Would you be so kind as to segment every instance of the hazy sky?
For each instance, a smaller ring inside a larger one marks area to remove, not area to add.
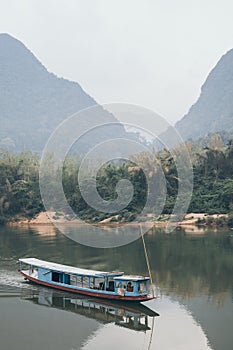
[[[60,76],[79,82],[84,89],[100,103],[123,102],[138,104],[152,109],[173,122],[181,118],[196,100],[200,93],[200,88],[210,71],[224,53],[233,47],[233,0],[101,0],[0,0],[0,32],[6,32],[22,41],[49,70]]]

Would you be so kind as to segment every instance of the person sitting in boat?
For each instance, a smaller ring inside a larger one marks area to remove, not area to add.
[[[132,282],[128,282],[127,287],[127,292],[133,292],[133,287],[131,283]]]

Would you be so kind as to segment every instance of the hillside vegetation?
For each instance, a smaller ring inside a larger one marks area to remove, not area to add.
[[[210,214],[229,214],[229,221],[233,212],[233,141],[229,141],[226,146],[222,146],[220,137],[216,134],[205,147],[199,148],[196,144],[187,143],[193,163],[194,179],[194,186],[192,198],[189,208],[189,212],[204,212]],[[97,178],[97,189],[102,198],[108,201],[116,199],[117,195],[115,189],[119,180],[124,179],[130,180],[134,187],[134,194],[132,200],[127,207],[115,214],[112,221],[131,221],[141,212],[145,204],[147,191],[146,178],[142,169],[149,169],[151,178],[156,177],[156,169],[155,165],[159,160],[167,181],[167,195],[163,213],[167,214],[171,213],[176,200],[178,185],[178,180],[175,162],[168,150],[164,150],[154,155],[154,160],[145,153],[138,155],[132,156],[132,161],[112,163],[107,164],[99,170]],[[5,150],[1,152],[0,161],[0,218],[1,224],[22,217],[31,218],[44,209],[39,190],[39,157],[33,153],[27,152],[15,154]],[[74,155],[67,157],[63,167],[63,185],[67,200],[74,211],[81,218],[90,222],[98,222],[114,215],[95,211],[85,202],[81,195],[77,181],[78,169],[80,162],[79,157]],[[56,183],[51,183],[51,192],[54,197],[53,201],[59,206],[59,198],[56,198]],[[53,162],[51,157],[48,169],[48,175]],[[233,225],[230,220],[229,224]]]

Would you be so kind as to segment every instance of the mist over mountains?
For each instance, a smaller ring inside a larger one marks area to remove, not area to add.
[[[84,91],[79,84],[59,77],[47,70],[23,43],[7,34],[0,34],[0,120],[1,124],[0,133],[0,147],[6,147],[13,150],[29,150],[38,152],[42,151],[50,135],[57,126],[68,117],[83,109],[96,105],[96,101]],[[187,114],[175,125],[184,140],[189,139],[196,140],[211,133],[218,132],[233,133],[233,48],[223,56],[211,72],[201,89],[201,93],[196,103],[192,106]],[[107,128],[103,131],[96,130],[90,135],[84,136],[81,141],[81,150],[86,149],[92,145],[107,138],[125,137],[130,138],[137,137],[127,134],[124,127],[118,124]],[[117,122],[116,117],[104,110],[98,122]]]
[[[225,131],[226,133],[233,134],[233,49],[232,49],[223,55],[217,64],[210,73],[202,87],[200,96],[195,104],[190,109],[188,113],[179,121],[175,125],[183,138],[196,140],[201,137],[205,136],[210,133],[221,132]]]
[[[51,132],[66,118],[83,109],[96,105],[96,101],[85,92],[78,83],[59,78],[54,74],[49,72],[25,46],[23,43],[7,34],[0,34],[0,120],[1,124],[0,133],[0,146],[5,146],[11,149],[18,150],[28,150],[41,152]],[[119,137],[125,134],[124,128],[118,125],[106,129],[105,134],[109,136]],[[82,141],[82,146],[101,140],[103,136],[99,130],[90,136],[85,136]],[[116,120],[112,115],[103,110],[100,122],[115,122]]]

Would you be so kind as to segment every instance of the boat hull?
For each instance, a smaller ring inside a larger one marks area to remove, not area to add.
[[[102,299],[115,300],[125,302],[125,301],[134,302],[139,302],[151,300],[151,299],[155,299],[155,297],[149,296],[122,296],[115,294],[116,295],[110,294],[102,293],[94,291],[78,289],[66,286],[62,286],[42,281],[27,274],[22,271],[18,270],[24,278],[36,284],[41,285],[48,287],[54,288],[59,290],[66,291],[74,293]]]

